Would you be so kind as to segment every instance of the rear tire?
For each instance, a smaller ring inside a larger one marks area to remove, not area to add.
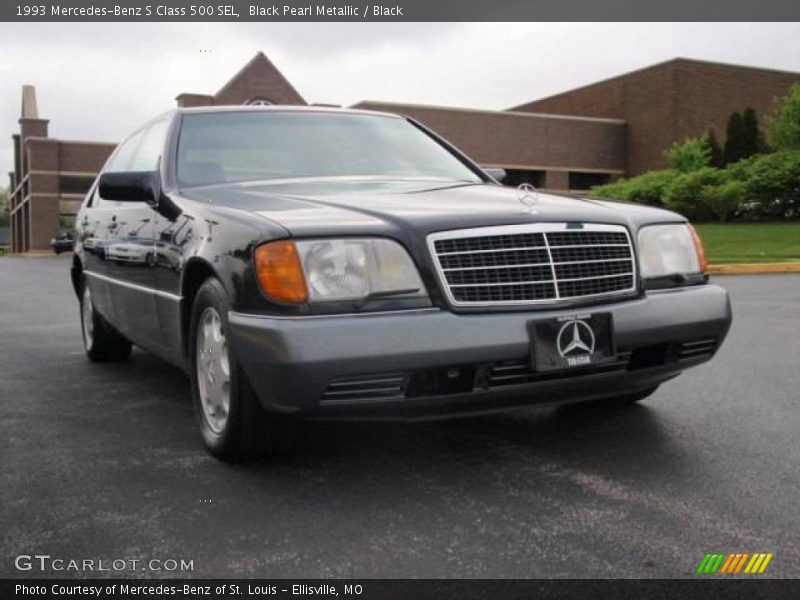
[[[233,348],[229,346],[229,333],[228,314],[232,306],[222,285],[216,278],[209,278],[202,285],[196,295],[191,309],[189,346],[193,403],[203,442],[210,453],[221,460],[234,461],[274,455],[284,448],[291,436],[290,423],[286,417],[269,413],[263,408],[238,361]]]
[[[85,351],[89,359],[95,362],[116,362],[125,360],[130,357],[132,349],[131,343],[119,333],[99,314],[94,309],[90,290],[87,283],[84,279],[81,286],[80,306],[81,312],[81,325]]]

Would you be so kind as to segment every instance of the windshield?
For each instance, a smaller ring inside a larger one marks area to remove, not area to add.
[[[482,181],[473,171],[432,138],[405,119],[379,115],[343,114],[320,112],[275,112],[192,113],[184,116],[178,148],[177,173],[181,187],[187,187],[229,182],[338,177],[379,177],[389,179],[431,179],[475,183]]]

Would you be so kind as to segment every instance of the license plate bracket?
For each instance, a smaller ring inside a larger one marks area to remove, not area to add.
[[[535,371],[567,370],[604,364],[616,360],[616,351],[613,328],[613,317],[611,313],[587,313],[566,315],[548,319],[528,321],[528,331],[532,349],[531,353],[532,367]]]

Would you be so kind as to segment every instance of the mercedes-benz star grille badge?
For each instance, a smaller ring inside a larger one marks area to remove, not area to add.
[[[561,328],[557,337],[557,348],[560,355],[565,358],[569,355],[573,356],[580,353],[590,355],[594,352],[595,342],[595,337],[591,327],[584,320],[572,320],[566,322]]]
[[[517,198],[524,207],[524,212],[531,214],[534,214],[538,211],[534,208],[538,201],[538,193],[535,187],[529,183],[522,183],[517,188]]]

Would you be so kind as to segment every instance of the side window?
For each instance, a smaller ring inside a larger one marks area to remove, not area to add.
[[[156,169],[164,144],[169,124],[169,120],[161,120],[135,133],[125,141],[120,146],[104,172],[151,171]],[[120,206],[120,203],[103,199],[96,191],[88,204],[93,207],[99,207]]]
[[[147,130],[141,130],[134,134],[121,144],[104,172],[123,172],[132,170],[128,167],[132,164],[136,152]]]
[[[145,132],[140,144],[137,149],[129,166],[128,170],[133,171],[152,171],[156,169],[163,149],[167,132],[169,121],[165,120],[161,120],[151,125]]]

